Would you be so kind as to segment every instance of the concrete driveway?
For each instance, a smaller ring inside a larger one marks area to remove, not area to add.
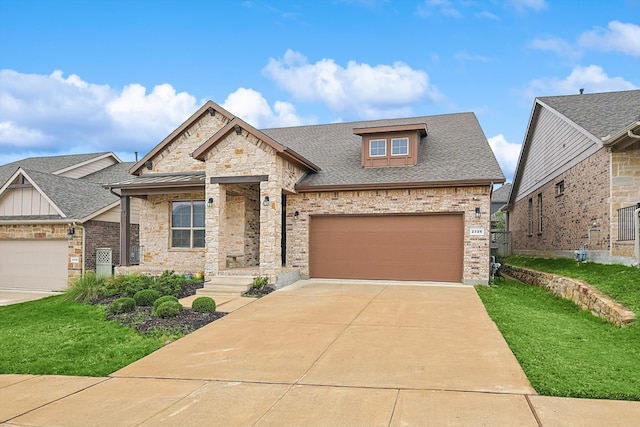
[[[529,426],[552,425],[633,425],[640,417],[639,403],[537,397],[493,322],[489,318],[473,288],[453,285],[412,286],[391,284],[326,281],[306,281],[264,297],[118,371],[107,378],[0,376],[0,401],[11,403],[0,407],[0,421],[7,425],[122,426],[147,425],[198,426],[207,425],[308,426],[323,425],[368,426],[445,425]]]

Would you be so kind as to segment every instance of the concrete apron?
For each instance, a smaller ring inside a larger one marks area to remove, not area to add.
[[[489,425],[528,426],[551,425],[634,425],[640,417],[640,403],[537,397],[493,322],[489,318],[472,286],[411,286],[396,284],[368,284],[339,281],[305,281],[260,299],[118,371],[107,378],[49,377],[10,375],[0,376],[0,401],[12,404],[0,405],[0,421],[10,425],[58,425],[71,426],[104,425],[284,425]]]

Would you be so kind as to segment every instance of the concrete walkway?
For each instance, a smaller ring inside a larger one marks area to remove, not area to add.
[[[60,295],[61,292],[37,291],[9,290],[11,289],[0,289],[0,306],[12,305],[13,304],[41,299],[50,296],[56,295]]]
[[[635,426],[640,418],[640,403],[556,398],[537,396],[471,286],[417,286],[307,281],[268,295],[104,378],[9,375],[0,376],[0,421],[9,426],[134,426],[141,425],[200,426],[204,425],[259,426],[404,426],[408,425],[465,426]]]

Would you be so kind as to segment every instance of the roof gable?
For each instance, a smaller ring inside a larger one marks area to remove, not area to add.
[[[32,178],[26,170],[19,168],[6,182],[0,189],[0,216],[20,216],[27,215],[31,216],[38,215],[57,215],[63,218],[67,216],[65,214],[40,187],[36,181]],[[5,212],[9,202],[7,199],[12,192],[19,192],[19,199],[24,199],[23,191],[29,191],[27,207],[20,203],[17,207],[18,211],[16,215]],[[28,212],[21,211],[24,207]],[[31,174],[39,174],[32,171]],[[37,195],[35,198],[33,192]]]

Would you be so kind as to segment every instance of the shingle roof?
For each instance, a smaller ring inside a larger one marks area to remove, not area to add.
[[[613,134],[635,121],[640,121],[640,89],[627,91],[574,95],[542,97],[538,99],[565,116],[598,138]]]
[[[491,197],[491,203],[507,203],[508,201],[512,185],[511,182],[503,185],[499,188],[494,191]]]
[[[485,181],[504,182],[504,176],[473,112],[442,115],[330,124],[271,129],[262,130],[265,134],[320,166],[321,170],[304,178],[303,183],[313,186],[338,185],[391,184],[410,182],[429,183],[448,181]],[[354,128],[393,126],[405,124],[427,124],[428,135],[421,139],[418,154],[418,165],[409,167],[363,168],[361,164],[361,137],[352,133]]]

